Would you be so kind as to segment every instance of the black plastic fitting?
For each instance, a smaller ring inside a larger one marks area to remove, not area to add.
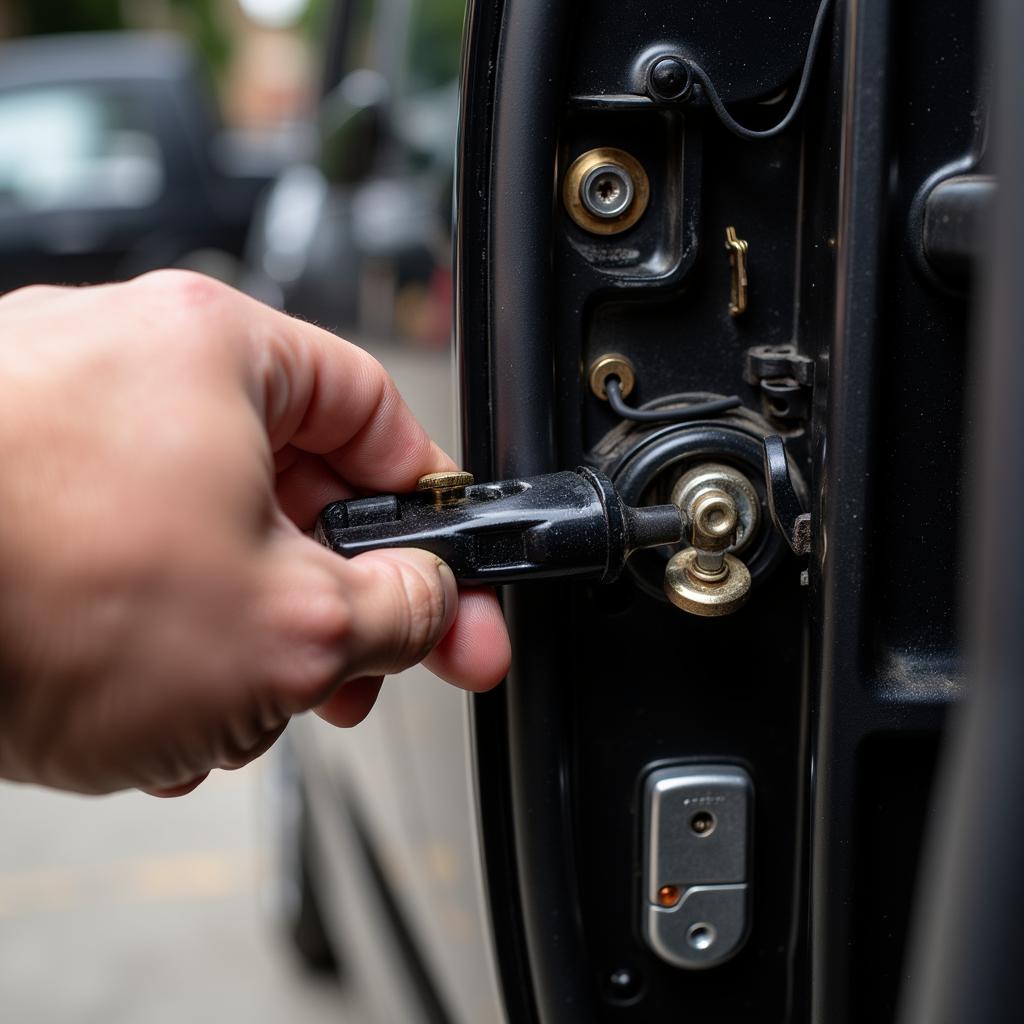
[[[689,98],[694,82],[692,72],[687,62],[676,56],[669,55],[658,58],[651,66],[648,76],[648,89],[654,99],[666,101],[684,101]]]
[[[315,538],[338,554],[349,557],[380,548],[413,547],[429,550],[445,561],[458,579],[471,584],[504,583],[547,578],[584,578],[610,582],[619,576],[628,557],[637,549],[679,543],[684,529],[681,512],[674,504],[636,508],[626,505],[605,475],[583,467],[574,470],[491,483],[471,484],[457,497],[438,496],[425,490],[403,495],[383,495],[336,502],[323,509],[316,528]]]

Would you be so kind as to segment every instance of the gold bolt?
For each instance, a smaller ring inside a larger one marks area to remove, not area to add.
[[[429,492],[433,494],[435,507],[439,507],[451,501],[464,497],[466,487],[474,484],[474,478],[472,474],[462,471],[447,471],[428,474],[422,477],[417,481],[416,490],[420,492]]]

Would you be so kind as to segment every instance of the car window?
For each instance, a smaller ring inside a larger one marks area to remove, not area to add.
[[[145,127],[145,119],[130,97],[113,96],[77,87],[26,89],[0,95],[0,210],[7,212],[94,208],[138,208],[153,204],[162,192],[165,176],[159,142]]]

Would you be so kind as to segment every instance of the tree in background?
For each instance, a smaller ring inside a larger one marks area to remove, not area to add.
[[[192,38],[213,70],[218,73],[225,67],[231,55],[232,39],[225,14],[226,0],[157,0],[153,2],[129,2],[125,0],[76,0],[70,3],[40,3],[36,0],[8,0],[7,7],[11,9],[11,22],[17,35],[152,28],[175,28]]]
[[[79,0],[57,3],[34,0],[0,0],[2,23],[11,36],[127,29],[174,29],[190,37],[197,46],[215,75],[223,73],[231,58],[235,41],[233,27],[239,16],[236,0]],[[332,0],[309,0],[298,27],[308,34],[313,35],[322,24],[321,18]]]

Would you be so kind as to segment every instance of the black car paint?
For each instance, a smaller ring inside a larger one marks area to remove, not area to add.
[[[966,303],[919,272],[921,240],[910,214],[917,191],[940,167],[978,158],[984,113],[977,8],[970,3],[838,3],[802,121],[778,139],[745,143],[725,133],[707,109],[644,105],[620,112],[592,100],[602,94],[640,94],[644,59],[663,51],[700,57],[730,104],[767,126],[779,109],[742,101],[771,98],[797,74],[816,4],[678,5],[617,2],[588,4],[586,19],[572,4],[476,3],[472,8],[464,75],[457,245],[458,321],[467,468],[486,478],[574,465],[615,423],[588,392],[579,369],[603,351],[622,351],[637,363],[642,401],[672,390],[737,391],[756,407],[759,396],[740,380],[744,348],[792,342],[818,362],[811,421],[788,442],[809,478],[815,531],[807,591],[791,561],[731,620],[694,623],[636,593],[571,598],[560,588],[505,594],[516,664],[504,690],[474,698],[477,762],[491,908],[510,1019],[544,1021],[653,1020],[677,1011],[718,1020],[890,1020],[895,1012],[907,923],[937,745],[946,706],[960,695],[957,532],[963,457]],[[649,764],[699,756],[749,764],[757,790],[753,931],[746,948],[731,963],[700,975],[669,969],[648,951],[638,935],[637,778]],[[620,146],[645,160],[655,197],[633,240],[649,257],[626,274],[582,259],[579,233],[560,210],[551,172],[593,144]],[[751,314],[739,322],[726,316],[727,278],[718,238],[732,222],[751,243]],[[636,980],[625,992],[610,982],[624,971]]]

